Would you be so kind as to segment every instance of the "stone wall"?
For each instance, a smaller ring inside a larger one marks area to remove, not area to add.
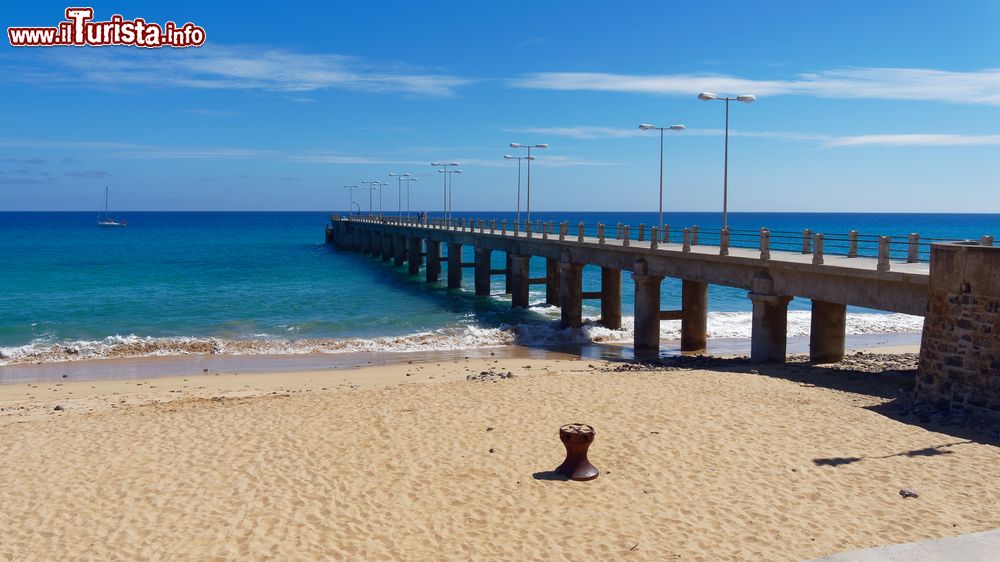
[[[1000,248],[969,243],[933,244],[931,252],[931,266],[928,307],[922,338],[920,362],[915,394],[919,400],[942,409],[964,409],[1000,415],[1000,307]]]

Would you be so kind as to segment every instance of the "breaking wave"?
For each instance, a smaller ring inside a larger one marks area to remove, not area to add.
[[[632,341],[633,318],[625,317],[621,330],[611,330],[596,323],[597,318],[587,318],[583,327],[576,329],[561,329],[557,320],[532,324],[503,325],[496,327],[469,325],[392,337],[289,339],[256,334],[252,338],[242,339],[179,337],[110,336],[100,340],[57,343],[40,339],[27,345],[0,348],[0,365],[110,358],[125,358],[198,354],[263,355],[320,353],[441,351],[473,348],[496,347],[515,344],[533,346],[598,342],[611,343]],[[902,314],[850,313],[847,317],[847,334],[916,333],[922,331],[922,317]],[[709,312],[708,317],[708,338],[749,338],[751,333],[751,316],[749,312]],[[789,311],[788,316],[788,336],[806,336],[810,332],[810,311]],[[666,341],[680,339],[680,321],[663,321],[661,325],[661,338]],[[540,310],[547,317],[557,316],[558,308],[553,310]]]

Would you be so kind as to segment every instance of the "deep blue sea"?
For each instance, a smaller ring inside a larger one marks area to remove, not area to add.
[[[0,252],[4,262],[0,285],[0,364],[14,360],[93,357],[111,354],[166,354],[209,350],[254,353],[317,351],[439,349],[555,339],[631,340],[627,329],[616,334],[593,325],[573,334],[554,329],[559,310],[541,305],[525,311],[511,311],[506,297],[476,298],[472,292],[470,271],[460,292],[426,284],[377,260],[324,246],[323,235],[329,212],[260,213],[174,212],[118,212],[115,217],[128,219],[128,228],[96,228],[94,213],[6,213],[0,213]],[[854,228],[862,233],[901,236],[915,231],[926,237],[957,239],[1000,234],[1000,215],[776,213],[730,213],[732,228],[796,232],[806,228],[825,233],[844,233]],[[710,289],[710,337],[744,337],[749,335],[749,302],[744,291],[715,286]],[[919,331],[918,318],[853,310],[849,332]],[[608,224],[655,224],[656,213],[533,213],[533,219]],[[699,224],[705,233],[717,231],[721,221],[719,213],[668,213],[666,219],[677,238],[681,227]],[[791,331],[808,329],[808,300],[792,301]],[[680,282],[664,282],[663,307],[678,307]],[[599,289],[599,269],[585,268],[584,290]],[[631,282],[625,276],[623,310],[628,316],[632,303]],[[513,219],[513,214],[455,213],[456,217],[492,217]],[[544,276],[544,260],[532,260],[533,276]],[[543,301],[543,286],[532,286],[533,301]],[[664,322],[664,338],[676,336],[676,326]],[[494,293],[503,292],[503,277],[494,276]],[[584,315],[597,316],[598,309],[588,306]],[[495,253],[496,267],[502,267],[503,254]]]

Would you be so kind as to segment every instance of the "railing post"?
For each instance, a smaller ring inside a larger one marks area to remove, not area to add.
[[[682,232],[684,233],[682,238],[683,242],[682,251],[685,252],[690,252],[691,248],[691,228],[684,228]]]
[[[535,232],[539,232],[543,230],[542,222],[540,220],[536,220],[534,224],[534,230]]]
[[[501,222],[501,235],[506,237],[507,233],[507,221],[508,220],[504,219]]]
[[[564,221],[560,223],[559,236],[559,241],[564,241],[566,236],[568,233],[568,222]]]
[[[578,242],[584,242],[585,227],[585,223],[582,221],[578,223]]]
[[[720,255],[725,256],[729,255],[730,235],[730,231],[729,227],[724,227],[726,228],[721,229],[720,236]]]
[[[760,259],[765,260],[770,259],[770,231],[764,227],[760,227],[760,234],[759,246],[760,252]]]
[[[658,236],[659,234],[657,226],[651,226],[650,231],[650,249],[658,249]]]
[[[801,254],[807,254],[811,253],[811,247],[812,234],[810,229],[803,229],[802,247]]]
[[[644,241],[645,227],[644,223],[640,223],[639,228],[637,240],[640,241]]]
[[[513,234],[516,238],[519,234],[520,225],[518,220],[514,220],[516,221],[513,221]]]
[[[530,221],[526,221],[525,224],[525,236],[529,238],[531,238],[532,234],[532,224]]]
[[[919,262],[919,233],[911,233],[908,237],[908,242],[907,263],[915,263]]]
[[[859,233],[855,230],[851,230],[848,234],[849,247],[847,257],[850,258],[854,258],[858,256],[858,237]]]
[[[622,231],[623,227],[622,223],[618,223],[617,226],[616,237],[617,241],[622,239]]]
[[[622,243],[623,247],[628,247],[630,244],[630,225],[625,225],[623,229],[623,241]]]
[[[981,237],[980,241],[980,245],[983,246],[989,246],[989,247],[993,246],[994,238],[993,236],[985,235]]]
[[[661,235],[662,239],[662,242],[666,243],[670,243],[670,224],[665,224]]]
[[[604,243],[605,245],[605,227],[604,223],[599,223],[598,226],[598,232],[599,244],[603,245]]]
[[[543,240],[547,240],[549,236],[549,227],[548,223],[543,223],[542,226],[542,238]]]
[[[813,256],[812,261],[813,265],[820,265],[824,263],[824,236],[821,232],[814,235]]]
[[[890,238],[887,236],[880,236],[878,240],[878,252],[877,271],[890,271]]]
[[[699,245],[699,229],[698,225],[693,225],[691,228],[690,245]]]
[[[492,219],[491,221],[490,232],[491,235],[495,233],[497,225],[497,221],[496,219]]]

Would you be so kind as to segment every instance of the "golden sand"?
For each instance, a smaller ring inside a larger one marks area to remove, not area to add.
[[[810,385],[785,377],[714,371],[607,372],[605,363],[585,360],[501,359],[394,365],[341,371],[255,375],[198,375],[138,381],[64,382],[0,387],[0,559],[339,559],[390,560],[486,559],[797,560],[858,548],[966,533],[1000,527],[1000,448],[897,421],[870,409],[886,398]],[[559,425],[586,422],[598,430],[589,458],[603,473],[590,483],[554,480],[550,471],[562,461]],[[468,382],[464,376],[490,368],[519,375],[499,382]],[[919,490],[919,498],[901,498],[904,486]]]

